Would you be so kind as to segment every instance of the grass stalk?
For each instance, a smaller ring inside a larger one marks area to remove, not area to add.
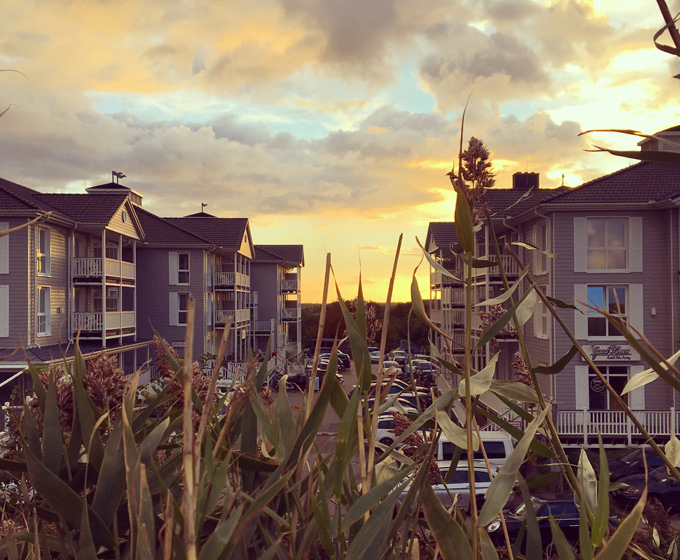
[[[192,396],[193,388],[193,372],[192,367],[195,315],[195,299],[189,294],[187,309],[187,323],[185,339],[183,374],[184,378],[183,411],[183,455],[184,487],[182,508],[184,517],[184,536],[185,552],[187,560],[196,560],[197,556],[196,531],[196,496],[195,463],[197,459],[194,454],[193,435],[194,437]]]

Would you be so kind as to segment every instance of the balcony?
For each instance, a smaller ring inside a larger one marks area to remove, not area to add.
[[[288,278],[282,279],[281,284],[281,293],[297,293],[299,290],[299,283],[297,277],[292,278]]]
[[[102,330],[111,331],[116,331],[131,330],[133,333],[136,326],[136,319],[134,311],[125,311],[115,312],[76,312],[72,314],[72,323],[74,331],[80,330],[83,333],[94,333],[101,334]]]
[[[268,335],[274,332],[274,319],[264,321],[259,321],[261,320],[251,322],[251,331],[256,334],[266,334]]]
[[[501,255],[501,262],[507,276],[517,276],[521,273],[521,269],[518,263],[509,255]],[[474,277],[486,276],[485,275],[488,270],[490,276],[500,276],[500,270],[498,266],[494,266],[489,268],[477,268],[473,269],[472,273]],[[492,256],[487,259],[495,262],[497,257]]]
[[[293,308],[282,308],[282,320],[288,322],[293,321],[291,322],[296,322],[301,319],[301,308],[297,307]]]
[[[230,271],[228,272],[214,272],[213,284],[216,289],[245,288],[250,288],[250,276],[242,273]]]
[[[89,280],[100,280],[105,273],[106,277],[117,278],[117,279],[134,281],[136,276],[136,268],[135,264],[130,262],[106,258],[85,258],[79,257],[72,259],[72,276],[74,280],[88,281]]]
[[[228,317],[233,317],[236,324],[241,323],[249,321],[250,317],[250,309],[241,309],[237,310],[229,309],[215,309],[215,320],[216,326],[222,326],[222,327],[226,324]]]

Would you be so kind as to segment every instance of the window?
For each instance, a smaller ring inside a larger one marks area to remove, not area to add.
[[[627,267],[627,241],[628,237],[627,224],[627,219],[621,218],[589,218],[587,224],[587,264],[589,270],[608,270],[615,269],[624,271]]]
[[[0,237],[0,274],[9,274],[9,234],[4,236]],[[0,222],[0,231],[4,231],[9,229],[9,222]]]
[[[621,318],[626,324],[628,321],[628,294],[627,286],[619,286],[591,285],[587,287],[588,303],[604,310],[611,315]],[[602,314],[591,311],[587,318],[588,326],[588,337],[599,337],[620,336],[620,334],[612,324]]]
[[[187,293],[178,293],[178,325],[186,325],[187,321],[189,294]]]
[[[550,332],[550,323],[551,315],[547,307],[539,297],[536,300],[534,311],[534,334],[537,338],[548,339]],[[543,293],[547,295],[549,294],[549,288],[546,286],[541,286],[540,288]]]
[[[593,369],[589,367],[588,374],[589,410],[605,410],[618,409],[617,402],[610,394],[602,381],[596,374]],[[629,370],[628,366],[599,366],[598,369],[616,392],[620,395],[629,379]],[[627,395],[623,395],[622,398],[627,404]]]
[[[106,301],[106,312],[113,312],[118,311],[119,292],[117,287],[108,287],[106,294],[107,294]]]
[[[50,315],[51,315],[50,294],[50,287],[38,287],[37,296],[36,330],[37,336],[46,336],[51,334]]]
[[[534,240],[534,244],[540,251],[535,251],[534,250],[533,269],[534,274],[546,274],[549,270],[549,263],[548,256],[541,252],[542,251],[550,251],[549,233],[548,222],[546,221],[542,221],[534,226],[534,230],[533,234]]]
[[[178,253],[178,284],[190,284],[190,278],[189,274],[190,270],[189,257],[189,253]]]
[[[38,275],[46,276],[50,276],[50,230],[47,228],[38,227],[37,231],[36,252],[37,270]]]

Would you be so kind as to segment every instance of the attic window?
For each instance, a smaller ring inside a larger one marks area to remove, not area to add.
[[[128,216],[127,212],[123,210],[121,214],[121,218],[123,223],[127,222]]]

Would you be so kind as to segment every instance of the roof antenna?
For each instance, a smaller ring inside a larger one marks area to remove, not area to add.
[[[127,176],[121,172],[113,171],[112,169],[112,182],[114,182],[114,177],[116,178],[115,183],[118,184],[119,184],[119,180]]]
[[[563,172],[561,176],[562,180],[561,186],[564,187],[564,178],[565,176]]]
[[[206,203],[201,203],[201,213],[203,213],[204,208],[208,206],[208,204]]]

